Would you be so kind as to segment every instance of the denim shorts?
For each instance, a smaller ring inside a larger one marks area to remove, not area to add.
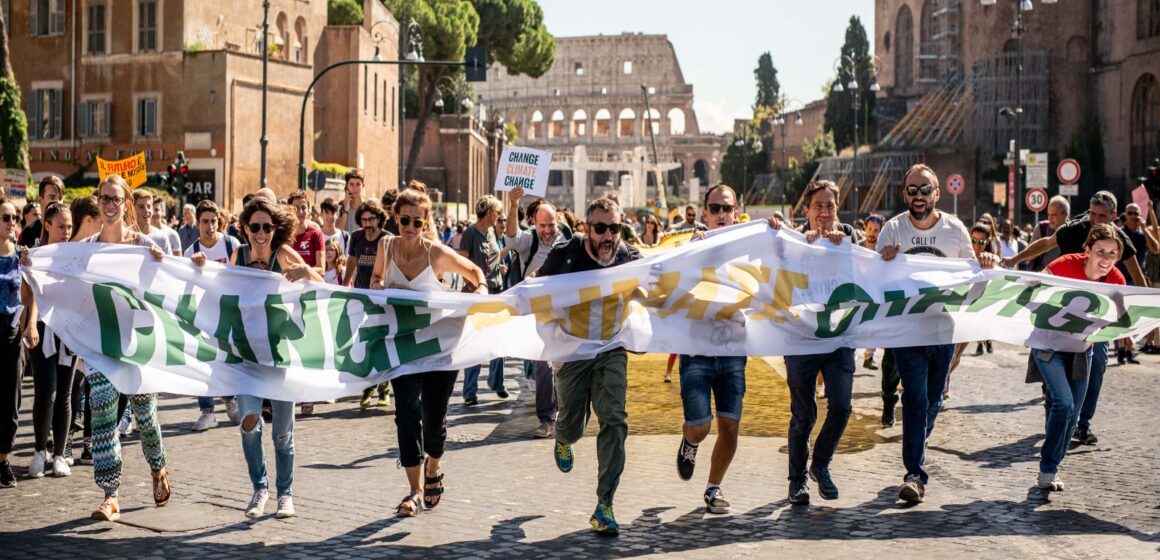
[[[710,404],[711,393],[715,396],[717,416],[739,421],[742,413],[742,403],[745,392],[745,369],[748,357],[721,357],[681,355],[679,368],[681,397],[686,425],[698,425],[710,422],[714,416]]]

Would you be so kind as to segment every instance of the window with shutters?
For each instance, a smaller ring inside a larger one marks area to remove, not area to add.
[[[157,137],[159,129],[158,124],[158,98],[154,97],[139,97],[136,102],[135,136],[141,138]]]
[[[1137,0],[1137,39],[1142,40],[1160,36],[1160,0]]]
[[[29,15],[30,36],[47,36],[62,35],[65,30],[65,0],[30,0]]]
[[[107,6],[102,3],[88,4],[85,11],[86,47],[86,53],[92,55],[99,55],[107,53],[106,47],[107,43]]]
[[[77,121],[77,135],[82,138],[106,138],[110,136],[111,109],[111,102],[106,99],[95,98],[83,100],[78,104]]]
[[[57,139],[61,138],[62,109],[63,89],[34,89],[29,97],[28,120],[28,128],[30,141]]]
[[[137,6],[137,48],[139,52],[154,52],[158,51],[158,0],[139,0]]]

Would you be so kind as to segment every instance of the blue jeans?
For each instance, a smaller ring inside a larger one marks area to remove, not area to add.
[[[500,357],[492,360],[489,364],[488,387],[495,392],[505,391],[504,384],[504,358]],[[464,371],[464,379],[462,395],[465,400],[476,397],[478,390],[477,386],[481,369],[480,365],[467,367]]]
[[[685,423],[690,426],[705,424],[712,420],[713,414],[710,404],[711,396],[716,398],[716,412],[719,417],[740,421],[745,390],[745,369],[748,357],[722,357],[681,355],[679,368],[680,390]]]
[[[925,485],[930,478],[924,468],[926,441],[935,426],[935,421],[942,404],[942,394],[945,387],[954,351],[955,344],[894,348],[894,357],[903,389],[902,397],[903,411],[903,460],[907,475],[918,475]]]
[[[1085,405],[1085,394],[1088,389],[1087,375],[1077,380],[1070,380],[1065,369],[1065,361],[1073,359],[1074,354],[1037,349],[1032,349],[1031,353],[1042,376],[1049,404],[1046,413],[1045,440],[1041,449],[1040,472],[1054,474],[1065,455],[1070,441],[1076,429],[1080,409]],[[1089,361],[1092,353],[1089,349]]]
[[[809,457],[809,437],[817,421],[816,380],[819,371],[824,379],[827,403],[827,414],[822,428],[815,442],[813,464],[819,468],[828,468],[849,420],[852,410],[851,399],[853,378],[855,370],[854,348],[842,348],[830,353],[793,356],[786,356],[785,361],[791,400],[791,418],[788,436],[789,466],[789,481],[805,481],[807,474],[807,461]]]
[[[214,409],[214,397],[197,397],[197,400],[199,408],[202,412],[212,412]],[[227,402],[234,399],[236,397],[224,396],[222,398],[223,402]]]
[[[1108,359],[1107,342],[1093,344],[1090,371],[1086,391],[1078,417],[1078,427],[1085,432],[1090,430],[1090,422],[1096,410]]]
[[[237,399],[243,422],[240,427],[243,450],[254,491],[268,490],[269,486],[264,450],[262,443],[262,433],[265,420],[261,417],[263,398],[251,395],[238,395]],[[293,479],[295,448],[293,438],[295,402],[271,400],[273,423],[273,440],[275,452],[277,496],[291,495]],[[259,419],[253,430],[248,432],[244,429],[245,417],[255,414]]]

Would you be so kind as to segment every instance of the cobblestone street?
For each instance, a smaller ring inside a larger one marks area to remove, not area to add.
[[[135,435],[127,439],[121,505],[126,510],[120,523],[100,523],[87,518],[101,498],[90,467],[74,466],[72,478],[31,480],[24,476],[32,453],[31,384],[26,382],[14,463],[20,485],[0,492],[0,558],[344,558],[348,557],[453,558],[742,557],[799,557],[1144,558],[1160,556],[1160,491],[1153,466],[1160,462],[1160,436],[1150,416],[1160,398],[1160,369],[1156,357],[1142,356],[1143,365],[1117,367],[1113,356],[1093,427],[1101,441],[1072,451],[1060,469],[1068,489],[1048,497],[1034,487],[1044,421],[1040,386],[1023,384],[1026,349],[997,344],[995,353],[976,358],[969,349],[953,379],[953,393],[929,442],[928,465],[932,475],[925,503],[906,509],[896,498],[903,472],[900,448],[901,426],[880,430],[879,372],[859,368],[855,382],[855,413],[832,471],[841,491],[840,499],[790,507],[787,502],[785,436],[789,406],[781,360],[751,360],[741,445],[723,488],[734,509],[731,515],[706,515],[701,497],[708,470],[708,447],[691,483],[679,480],[674,466],[681,417],[677,383],[662,384],[664,356],[634,356],[630,363],[628,463],[615,504],[622,535],[612,540],[592,534],[587,521],[595,502],[596,466],[594,437],[585,437],[576,447],[576,467],[565,475],[553,466],[551,441],[530,439],[536,424],[532,394],[525,389],[505,402],[483,390],[480,407],[464,409],[458,390],[452,400],[449,449],[444,459],[447,489],[442,505],[413,519],[394,519],[394,507],[406,492],[405,476],[396,466],[395,427],[385,409],[359,410],[356,398],[317,406],[314,416],[297,419],[294,495],[299,517],[284,522],[268,515],[252,521],[242,515],[251,492],[237,431],[218,405],[219,427],[200,434],[191,431],[198,412],[193,398],[165,396],[160,401],[174,500],[161,510],[151,506],[149,474]],[[508,389],[517,385],[518,361],[508,366]],[[273,472],[271,444],[267,441],[267,462]]]

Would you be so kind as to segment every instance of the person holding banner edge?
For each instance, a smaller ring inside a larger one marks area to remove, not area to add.
[[[396,508],[396,517],[413,517],[424,509],[432,509],[439,505],[443,491],[443,474],[439,472],[446,445],[448,405],[458,377],[458,370],[415,373],[392,378],[390,382],[396,397],[395,417],[401,465],[405,470],[409,485],[409,492]],[[401,289],[422,292],[445,292],[441,278],[448,273],[456,273],[472,286],[477,294],[488,294],[485,274],[479,267],[447,246],[433,241],[425,234],[424,227],[429,224],[432,203],[426,192],[409,188],[400,192],[394,204],[393,213],[399,226],[400,236],[386,236],[379,242],[370,287],[374,289]],[[422,486],[420,482],[421,467],[423,476]]]
[[[22,343],[27,350],[38,346],[40,336],[37,327],[37,305],[30,288],[21,278],[20,267],[31,265],[28,261],[28,249],[17,245],[12,241],[19,218],[15,206],[0,193],[0,300],[0,462],[0,488],[10,488],[16,486],[16,479],[11,469],[9,455],[13,449],[17,428],[22,376],[19,357]]]
[[[943,393],[955,349],[954,343],[927,346],[897,347],[892,349],[902,384],[903,422],[902,454],[906,472],[898,497],[909,504],[923,502],[929,476],[924,467],[926,441],[933,430],[943,397]],[[892,218],[884,224],[879,237],[879,251],[884,261],[892,261],[900,253],[976,260],[971,237],[963,223],[956,217],[938,210],[936,206],[940,196],[939,177],[929,166],[920,163],[912,166],[905,175],[902,197],[909,210]],[[998,260],[992,252],[982,252],[977,260],[983,268],[993,268]]]

